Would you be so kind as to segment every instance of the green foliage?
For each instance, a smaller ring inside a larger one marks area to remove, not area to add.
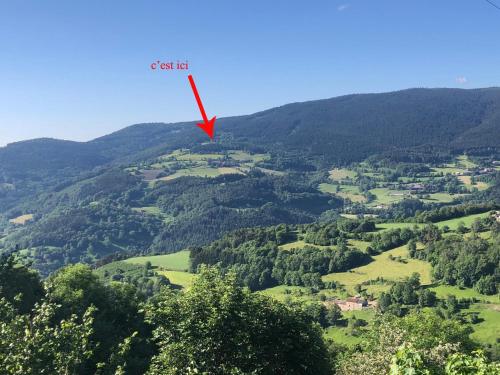
[[[111,201],[104,201],[99,204],[60,210],[54,212],[28,227],[6,238],[6,247],[11,249],[26,248],[31,248],[31,252],[27,258],[33,262],[33,266],[41,271],[44,276],[66,264],[82,262],[90,263],[114,253],[126,249],[131,252],[137,252],[151,245],[154,234],[158,233],[162,224],[159,220],[153,217],[142,215]],[[48,248],[55,249],[51,254]]]
[[[311,246],[307,246],[301,249],[292,249],[288,251],[279,250],[278,245],[282,240],[283,236],[292,236],[291,229],[281,226],[276,227],[244,229],[236,231],[209,245],[202,248],[194,248],[191,252],[191,270],[195,271],[202,264],[213,265],[218,264],[224,270],[233,270],[242,282],[252,290],[262,289],[280,284],[306,286],[318,289],[324,287],[320,276],[333,272],[341,272],[368,262],[369,256],[356,249],[348,248],[344,245],[337,249],[329,248],[319,249]]]
[[[391,365],[389,375],[430,375],[430,372],[425,367],[422,359],[420,354],[409,345],[404,345],[400,347],[393,357]]]
[[[482,275],[475,284],[475,289],[480,293],[486,295],[495,295],[497,292],[498,284],[495,276],[491,275]]]
[[[424,369],[428,369],[432,373],[440,373],[438,369],[443,369],[449,355],[457,352],[469,350],[475,346],[469,337],[471,328],[454,319],[444,319],[434,311],[422,311],[420,312],[413,312],[401,318],[386,314],[378,317],[375,321],[372,329],[368,331],[366,338],[359,352],[349,353],[343,360],[339,367],[339,373],[343,375],[355,375],[359,374],[374,375],[388,373],[394,356],[404,344],[412,348],[407,357],[408,361],[420,362],[414,355],[415,351],[424,363]],[[396,360],[396,364],[404,362],[405,355],[403,351],[400,355],[401,358]]]
[[[4,298],[11,304],[21,313],[28,313],[39,300],[43,297],[44,293],[43,287],[38,275],[33,271],[28,268],[18,264],[13,256],[0,256],[0,298]]]
[[[158,297],[147,309],[149,322],[157,327],[154,331],[154,339],[159,348],[159,352],[153,359],[148,374],[184,374],[188,373],[229,374],[256,373],[263,374],[330,374],[326,351],[319,329],[304,315],[298,311],[258,294],[253,294],[237,285],[235,274],[230,274],[223,280],[217,270],[204,268],[190,290],[184,293],[166,292]]]
[[[432,374],[459,375],[496,375],[500,374],[500,363],[488,363],[485,356],[482,351],[475,351],[470,355],[462,353],[454,353],[448,358],[444,368],[434,368],[432,372],[425,365],[419,352],[410,345],[404,344],[398,350],[393,357],[390,371],[390,375],[428,375]]]
[[[114,282],[120,282],[134,285],[138,293],[140,293],[145,296],[149,297],[155,294],[163,287],[170,285],[169,281],[166,277],[155,272],[146,261],[144,265],[127,263],[123,261],[117,261],[100,267],[94,271],[107,285]]]
[[[223,234],[239,228],[270,225],[285,223],[289,224],[310,222],[326,210],[339,207],[340,201],[319,192],[301,176],[280,177],[270,176],[257,172],[251,172],[247,176],[229,175],[211,179],[197,178],[181,178],[162,184],[157,184],[153,190],[147,194],[143,201],[145,205],[157,204],[164,212],[175,218],[172,224],[168,225],[155,239],[151,247],[151,251],[175,251],[185,247],[203,245],[217,239]]]
[[[431,307],[435,305],[436,301],[436,296],[435,292],[425,289],[420,286],[420,275],[415,272],[412,276],[401,282],[395,282],[387,293],[383,292],[380,295],[378,307],[381,312],[389,312],[399,316],[403,315],[402,306],[407,306],[418,305],[421,307]]]
[[[469,238],[465,239],[461,236],[449,236],[441,240],[429,242],[424,250],[415,252],[413,255],[418,258],[429,261],[433,267],[433,276],[435,280],[440,281],[450,285],[457,285],[461,287],[471,287],[475,286],[486,294],[495,294],[497,289],[498,277],[497,273],[500,256],[500,236],[494,236],[492,243],[479,238]]]
[[[80,315],[92,305],[96,308],[94,325],[92,334],[90,338],[97,346],[90,359],[86,363],[86,371],[96,371],[98,363],[106,363],[109,358],[120,349],[120,345],[137,331],[139,335],[132,343],[132,349],[128,359],[128,368],[131,374],[140,374],[144,372],[152,352],[148,339],[150,332],[150,327],[145,323],[143,314],[140,310],[140,299],[137,291],[131,284],[115,283],[104,285],[88,266],[80,264],[61,269],[47,281],[48,300],[61,306],[57,314],[57,319],[65,319],[73,314]],[[101,370],[101,374],[111,374],[108,366]]]
[[[424,211],[415,216],[415,220],[422,223],[431,222],[437,222],[471,215],[491,211],[495,206],[490,203],[485,203],[483,204],[464,204],[452,206],[446,206],[438,208],[431,210]]]
[[[475,351],[470,355],[459,353],[453,354],[446,364],[446,375],[496,375],[500,374],[500,363],[488,363],[484,355],[481,351]]]
[[[84,364],[91,356],[94,348],[91,342],[94,308],[86,309],[79,324],[77,315],[72,315],[67,319],[60,320],[56,325],[51,324],[56,317],[57,308],[55,304],[47,303],[37,304],[30,315],[18,315],[14,308],[3,298],[0,301],[0,364],[2,374],[35,375],[51,372],[58,374],[81,374],[84,368]]]

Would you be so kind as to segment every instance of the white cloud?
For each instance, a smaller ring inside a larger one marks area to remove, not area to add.
[[[459,84],[466,84],[467,82],[467,78],[464,76],[459,76],[454,80]]]
[[[337,8],[338,11],[341,12],[349,8],[350,6],[350,4],[341,4],[343,5],[339,5]]]

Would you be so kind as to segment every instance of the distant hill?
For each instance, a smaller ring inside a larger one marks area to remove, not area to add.
[[[234,229],[262,225],[303,223],[315,221],[326,213],[332,218],[343,205],[342,199],[318,189],[319,184],[328,182],[328,172],[332,167],[360,161],[372,156],[405,162],[446,163],[457,153],[482,154],[492,160],[500,149],[500,88],[469,90],[447,89],[415,89],[379,94],[350,95],[323,100],[291,104],[250,115],[218,119],[216,126],[216,142],[210,143],[194,122],[170,124],[156,123],[135,125],[88,142],[77,142],[49,139],[39,139],[14,143],[0,149],[0,235],[5,231],[0,247],[10,250],[21,249],[24,255],[46,275],[66,263],[83,262],[92,263],[117,253],[162,253],[205,244]],[[179,169],[179,160],[163,165],[164,158],[157,157],[188,148],[192,154],[220,155],[220,159],[208,161],[187,177],[164,180],[157,184],[144,176],[151,172],[157,176],[170,177],[173,171],[185,172],[195,165],[191,160]],[[245,165],[227,156],[237,149],[241,158],[254,154],[265,155],[258,164]],[[32,214],[33,220],[23,226],[13,227],[8,220]],[[375,181],[363,181],[365,190],[375,186]],[[215,171],[217,178],[204,178]]]
[[[373,153],[384,151],[388,148],[403,148],[427,145],[433,145],[461,151],[471,149],[499,147],[497,136],[500,132],[500,88],[470,89],[411,89],[389,93],[348,95],[329,99],[290,104],[250,115],[218,119],[216,132],[219,136],[230,135],[233,140],[262,146],[270,149],[283,148],[292,148],[333,160],[350,161],[360,160]],[[159,150],[193,146],[206,140],[204,134],[192,123],[158,124],[138,124],[86,143],[41,139],[14,143],[0,149],[0,172],[10,171],[49,170],[70,167],[81,169],[89,168],[124,158],[152,154]]]

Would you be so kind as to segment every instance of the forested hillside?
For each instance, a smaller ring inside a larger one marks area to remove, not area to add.
[[[499,374],[500,208],[500,159],[498,139],[500,120],[500,89],[464,90],[430,90],[416,89],[384,94],[354,95],[312,102],[291,104],[252,115],[217,120],[216,140],[208,143],[193,123],[171,124],[140,124],[86,143],[45,139],[16,143],[0,149],[0,360],[6,374],[37,374],[48,368],[67,374],[337,374],[341,375],[418,374]]]
[[[496,203],[484,195],[492,194],[498,163],[496,135],[499,124],[496,117],[500,110],[500,89],[464,90],[430,90],[416,89],[384,94],[354,95],[318,101],[292,104],[255,114],[217,120],[217,142],[207,144],[193,123],[171,124],[139,124],[87,143],[43,139],[16,143],[0,149],[0,235],[0,247],[4,253],[16,251],[45,275],[66,264],[77,262],[94,263],[104,259],[136,254],[167,253],[206,244],[235,229],[278,224],[297,224],[329,219],[339,214],[354,215],[365,214],[394,219],[408,218],[419,212],[473,200],[481,204],[488,201],[490,210]]]

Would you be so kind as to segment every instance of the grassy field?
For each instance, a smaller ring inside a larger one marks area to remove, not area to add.
[[[361,267],[355,268],[350,272],[334,273],[323,276],[323,281],[335,281],[339,282],[345,286],[348,292],[354,295],[354,286],[369,280],[374,280],[378,277],[382,277],[387,280],[394,281],[401,280],[415,272],[421,274],[421,284],[431,284],[431,265],[426,262],[409,258],[408,253],[407,246],[405,245],[388,251],[373,257],[373,261],[367,265]],[[369,292],[378,292],[386,288],[379,285],[372,285],[367,287]],[[405,259],[405,263],[399,262],[395,260],[390,260],[389,255],[396,257],[400,256]]]
[[[325,246],[312,244],[306,243],[306,242],[302,240],[297,240],[299,241],[292,242],[285,244],[279,246],[279,249],[283,250],[300,249],[304,248],[306,246],[312,246],[318,248],[332,248],[335,246]]]
[[[179,271],[175,271],[171,270],[173,271],[157,271],[157,273],[165,276],[169,279],[171,283],[178,286],[182,288],[188,288],[192,285],[193,281],[196,276],[195,274]]]
[[[440,193],[435,193],[429,194],[429,198],[423,198],[422,201],[430,203],[449,203],[458,198],[465,195],[461,194],[451,194],[442,192]]]
[[[471,299],[473,298],[482,302],[472,304],[469,308],[462,311],[467,315],[477,312],[480,322],[472,325],[474,331],[470,336],[475,340],[481,343],[495,345],[497,340],[500,336],[500,295],[485,296],[479,293],[473,289],[469,288],[460,289],[458,286],[440,285],[429,289],[435,292],[438,298],[443,299],[449,295],[453,295],[460,299],[464,298]]]
[[[146,206],[142,207],[133,207],[132,209],[133,211],[141,213],[158,217],[162,219],[164,223],[168,224],[173,222],[175,219],[175,217],[166,213],[162,212],[160,208],[155,206]]]
[[[333,298],[343,298],[348,296],[346,294],[337,290],[326,289],[316,294],[311,293],[310,289],[306,287],[296,286],[281,285],[274,287],[270,288],[257,292],[258,293],[271,297],[282,302],[289,298],[293,299],[294,301],[298,301],[307,303],[315,301],[317,302],[320,301],[320,295],[323,295],[330,299]]]
[[[362,342],[364,337],[360,336],[353,336],[349,333],[349,329],[346,327],[337,327],[336,326],[327,328],[324,332],[324,338],[331,339],[337,343],[343,344],[347,346],[353,346]],[[352,311],[347,311],[342,313],[345,320],[354,316],[358,319],[362,319],[367,322],[369,327],[374,318],[375,314],[375,310],[371,309],[364,309],[366,310]]]
[[[159,207],[153,206],[146,206],[142,207],[136,207],[132,208],[132,210],[138,212],[156,216],[160,216],[162,213]]]
[[[346,346],[351,347],[361,343],[363,340],[363,336],[356,336],[350,335],[346,327],[338,327],[332,326],[324,330],[324,335],[323,335],[326,339],[330,339],[337,343],[342,344]]]
[[[181,177],[185,176],[209,177],[216,177],[225,174],[245,174],[236,168],[222,167],[218,168],[202,166],[197,167],[187,168],[178,170],[174,173],[168,176],[159,178],[155,181],[167,181],[175,179]]]
[[[376,188],[369,191],[376,196],[376,199],[369,204],[371,206],[376,206],[381,204],[387,205],[398,202],[404,199],[408,192],[401,190],[392,190],[388,188]]]
[[[500,305],[482,304],[474,304],[467,310],[467,313],[477,312],[481,322],[473,325],[474,332],[471,335],[471,337],[481,343],[494,345],[497,344],[497,339],[500,338]]]
[[[20,225],[24,225],[28,222],[32,220],[33,220],[33,214],[25,214],[9,220],[10,223]]]
[[[491,296],[483,295],[471,288],[466,288],[460,289],[458,286],[442,285],[430,288],[430,289],[435,292],[438,298],[445,298],[449,295],[453,295],[459,298],[474,298],[478,300],[483,302],[494,303],[500,303],[500,295],[495,295]]]
[[[229,157],[234,160],[248,164],[254,165],[257,163],[270,159],[270,155],[268,154],[251,154],[244,151],[239,150],[229,151]]]
[[[148,256],[136,257],[130,258],[125,260],[126,263],[137,264],[144,264],[147,262],[151,262],[152,266],[155,267],[161,268],[165,270],[180,271],[187,271],[189,268],[189,251],[182,251],[174,253],[164,255],[152,256]]]
[[[449,166],[441,167],[435,167],[431,169],[436,173],[434,174],[444,174],[442,175],[451,174],[455,174],[453,175],[465,173],[467,171],[463,168],[451,165],[447,165]]]
[[[450,230],[457,230],[459,223],[463,223],[465,227],[470,227],[473,222],[477,219],[485,218],[489,216],[489,212],[484,212],[486,213],[481,213],[442,221],[434,224],[440,228],[448,226]],[[421,223],[394,222],[396,223],[377,223],[375,227],[379,230],[383,230],[408,228],[410,229],[415,226],[420,227],[427,225],[423,223]]]
[[[341,168],[336,168],[329,171],[330,180],[331,179],[335,181],[340,181],[346,179],[354,179],[356,176],[356,172],[347,169]]]
[[[308,294],[308,290],[306,287],[294,286],[280,285],[275,287],[270,288],[257,292],[259,293],[273,298],[282,302],[288,297],[292,297],[295,301],[311,301],[311,295]]]
[[[377,223],[376,226],[377,229],[380,230],[400,229],[407,228],[411,229],[416,226],[421,227],[425,225],[422,223],[414,223],[400,222],[396,222],[394,223]]]
[[[349,199],[354,202],[363,202],[367,200],[359,191],[359,187],[352,185],[336,185],[327,183],[323,183],[319,185],[319,190],[324,193],[333,194],[345,199]],[[338,193],[337,191],[337,186],[340,186]]]
[[[472,182],[472,180],[471,176],[459,176],[458,179],[466,186],[470,189],[474,188],[474,187],[481,191],[481,190],[485,190],[490,186],[486,183],[481,181],[477,181],[474,185]]]
[[[485,218],[489,216],[489,212],[487,212],[483,213],[475,214],[459,218],[452,219],[443,221],[436,223],[437,226],[441,228],[445,226],[447,226],[452,230],[456,230],[459,224],[459,223],[463,223],[466,227],[470,227],[474,220],[479,219]]]
[[[269,159],[269,154],[252,154],[239,150],[232,150],[225,154],[221,153],[192,153],[188,150],[180,149],[159,158],[153,163],[149,165],[141,165],[140,171],[145,179],[149,181],[153,184],[160,180],[167,181],[186,176],[211,177],[215,177],[226,174],[242,174],[260,162]],[[168,176],[157,178],[157,175],[165,168],[175,171]],[[236,166],[226,166],[216,167],[212,162],[220,164],[223,160],[230,161]],[[126,169],[131,172],[138,172],[138,167]]]
[[[352,239],[349,239],[348,242],[348,246],[357,248],[358,249],[363,251],[367,249],[367,248],[370,244],[370,242]]]
[[[457,163],[461,166],[469,169],[477,167],[477,164],[470,160],[467,155],[461,155],[456,158],[457,159]]]

